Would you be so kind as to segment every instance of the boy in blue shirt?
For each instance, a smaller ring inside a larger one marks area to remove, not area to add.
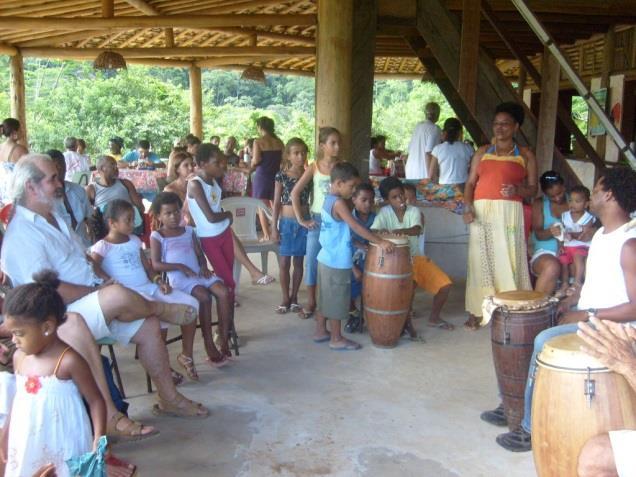
[[[351,292],[350,317],[345,327],[346,331],[351,332],[362,332],[362,323],[360,312],[356,306],[356,302],[362,293],[362,283],[366,257],[369,241],[352,231],[351,234],[352,242],[353,264],[353,273],[351,285]],[[376,215],[373,209],[375,200],[375,192],[372,185],[367,182],[363,182],[356,185],[353,193],[352,200],[354,207],[352,214],[356,221],[366,229],[369,230],[375,219]]]
[[[319,241],[322,248],[318,256],[318,278],[317,282],[318,298],[316,313],[316,330],[312,341],[317,343],[330,341],[329,348],[335,351],[345,351],[361,349],[361,345],[344,337],[341,332],[341,321],[348,319],[351,293],[351,278],[353,263],[351,247],[351,231],[372,243],[376,244],[387,253],[391,253],[394,247],[392,243],[382,239],[363,227],[353,216],[346,201],[351,197],[359,175],[357,170],[351,163],[339,162],[334,165],[330,175],[331,184],[329,193],[325,199],[321,214],[321,225]],[[329,331],[327,327],[327,320],[329,320]]]

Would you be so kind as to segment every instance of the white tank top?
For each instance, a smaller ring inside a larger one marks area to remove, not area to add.
[[[213,237],[221,234],[229,227],[230,223],[229,219],[214,223],[209,222],[207,218],[197,203],[195,199],[190,197],[188,193],[187,198],[188,208],[196,226],[196,234],[200,237]],[[215,180],[213,184],[207,183],[197,176],[189,180],[200,182],[203,189],[204,195],[213,213],[218,213],[222,212],[221,203],[222,189]]]
[[[581,293],[578,308],[584,310],[591,308],[603,309],[629,302],[625,281],[624,273],[620,262],[620,258],[623,245],[628,240],[636,237],[636,227],[629,228],[626,223],[613,232],[605,234],[603,226],[596,232],[591,242],[586,265],[586,278]]]
[[[575,224],[570,211],[568,210],[562,214],[561,221],[567,230],[571,230],[577,228],[574,226],[582,226],[595,221],[595,217],[593,215],[586,211],[584,213]],[[564,240],[564,246],[569,247],[589,247],[591,242],[585,242],[578,240]],[[577,230],[581,230],[580,228]]]

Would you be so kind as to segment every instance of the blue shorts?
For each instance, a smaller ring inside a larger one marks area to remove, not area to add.
[[[305,256],[307,243],[307,237],[308,229],[300,225],[295,218],[285,217],[280,217],[278,226],[280,238],[279,254],[282,256],[290,256],[292,257]]]
[[[320,233],[321,217],[319,214],[312,214],[312,218],[317,224],[314,229],[308,230],[306,251],[305,270],[305,284],[308,286],[317,286],[317,270],[318,264],[317,257],[321,247],[319,240]]]
[[[360,297],[362,293],[362,287],[363,281],[362,277],[358,282],[352,272],[351,281],[351,299],[354,300],[359,297]],[[361,272],[364,272],[365,263],[365,259],[361,258],[353,264],[359,268]]]

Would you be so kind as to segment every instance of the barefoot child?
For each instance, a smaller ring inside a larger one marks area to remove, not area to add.
[[[388,177],[380,183],[380,192],[384,200],[389,203],[379,211],[371,230],[385,231],[408,236],[410,249],[413,262],[413,276],[416,285],[434,295],[433,304],[429,317],[428,326],[449,330],[455,328],[451,324],[441,319],[440,314],[445,303],[452,283],[449,277],[431,260],[419,252],[418,236],[422,234],[423,228],[420,209],[405,203],[404,188],[400,180],[394,177]],[[407,329],[412,338],[417,337],[410,318],[407,322]]]
[[[105,216],[108,226],[108,235],[91,247],[91,255],[96,273],[103,279],[113,279],[125,286],[139,293],[149,300],[161,302],[175,306],[176,313],[170,322],[181,326],[183,335],[182,346],[182,352],[177,359],[180,364],[185,367],[186,359],[192,360],[192,351],[194,336],[196,329],[196,315],[199,305],[194,298],[180,291],[171,289],[152,268],[142,248],[140,239],[132,234],[133,228],[133,208],[131,204],[123,200],[116,199],[107,206]]]
[[[570,275],[569,271],[570,265],[574,264],[574,282],[572,285],[572,291],[581,287],[584,281],[586,260],[591,242],[584,242],[576,239],[581,233],[584,226],[591,226],[595,220],[594,216],[587,211],[590,199],[590,190],[583,186],[574,186],[570,192],[569,197],[569,210],[563,213],[561,217],[561,222],[565,228],[564,235],[565,239],[558,258],[561,264],[561,287],[556,296],[565,296],[570,286]]]
[[[8,460],[4,476],[32,476],[45,463],[53,463],[58,477],[66,477],[72,475],[65,461],[96,450],[100,438],[106,432],[106,407],[86,361],[58,337],[57,329],[65,320],[66,306],[56,290],[60,283],[55,272],[45,271],[34,276],[35,282],[17,287],[8,292],[4,306],[5,324],[11,332],[17,348],[14,357],[14,362],[17,391],[10,417],[5,424],[8,429],[8,443],[4,434],[2,446],[4,455]],[[82,398],[87,402],[91,418],[90,422]],[[91,420],[94,429],[91,433]]]
[[[223,282],[208,269],[207,263],[193,229],[188,226],[181,226],[181,200],[177,194],[170,192],[164,192],[157,195],[152,204],[152,211],[160,224],[159,230],[153,231],[150,237],[151,259],[154,270],[161,273],[167,272],[169,282],[174,289],[192,295],[199,303],[199,319],[208,361],[216,368],[227,364],[227,358],[230,354],[228,343],[228,335],[232,304],[229,299],[228,291]],[[212,339],[211,308],[212,296],[216,299],[221,345],[221,352],[217,349]],[[182,353],[177,359],[191,379],[198,380],[198,376],[192,359]]]
[[[338,159],[341,137],[339,131],[332,127],[322,127],[319,131],[319,148],[316,161],[309,165],[294,187],[291,194],[291,201],[296,218],[299,224],[308,229],[305,268],[305,281],[309,295],[307,307],[300,311],[301,317],[306,319],[313,316],[316,306],[317,263],[317,256],[321,247],[319,240],[321,213],[325,198],[329,192],[330,176],[331,169]],[[310,182],[312,190],[312,199],[310,209],[311,217],[308,221],[303,214],[301,202],[301,193]]]
[[[317,343],[330,341],[329,348],[335,351],[345,351],[361,349],[361,345],[342,336],[340,323],[348,318],[351,293],[352,256],[351,249],[351,230],[363,238],[376,244],[389,254],[393,251],[393,244],[372,233],[359,224],[350,211],[346,200],[350,198],[359,176],[355,167],[348,162],[338,162],[333,166],[330,176],[331,183],[330,190],[324,201],[321,214],[321,228],[319,237],[321,249],[318,255],[318,273],[317,283],[318,291],[316,329],[313,339]],[[331,328],[327,331],[327,320]]]
[[[282,293],[282,302],[276,309],[277,313],[284,314],[289,311],[296,313],[302,310],[298,303],[298,292],[302,278],[304,257],[306,252],[307,236],[307,229],[299,224],[294,213],[291,201],[291,193],[295,185],[304,173],[308,150],[307,145],[300,138],[291,138],[285,146],[284,157],[287,168],[278,172],[275,177],[274,203],[272,225],[272,241],[280,241],[279,254],[280,281]],[[300,200],[301,214],[304,219],[309,217],[309,198],[312,184],[308,184],[300,193]],[[290,268],[292,260],[294,268],[290,293]]]
[[[362,323],[360,317],[360,312],[356,306],[356,300],[362,295],[362,281],[369,241],[352,231],[351,235],[353,259],[351,290],[350,318],[346,326],[346,330],[350,332],[355,331],[362,331]],[[351,214],[357,222],[368,231],[375,220],[376,215],[373,210],[375,194],[373,187],[367,182],[362,182],[355,186],[352,198],[354,208]]]

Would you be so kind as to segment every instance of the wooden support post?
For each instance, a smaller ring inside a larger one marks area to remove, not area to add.
[[[351,160],[357,167],[362,177],[368,177],[370,139],[372,127],[373,99],[373,94],[375,63],[375,36],[377,25],[378,0],[354,0],[353,20],[352,76],[350,85],[351,91]]]
[[[520,64],[519,67],[519,73],[518,78],[517,89],[518,95],[522,98],[524,97],[523,96],[527,81],[527,74],[526,70],[524,66]]]
[[[101,3],[101,8],[102,18],[112,18],[114,15],[114,0],[102,0]]]
[[[459,93],[464,99],[467,106],[471,111],[475,110],[479,56],[480,14],[481,0],[463,0],[460,55],[459,74]]]
[[[544,48],[542,63],[542,73],[540,108],[538,122],[536,154],[537,160],[537,167],[539,174],[544,172],[553,168],[553,162],[555,146],[555,139],[558,99],[560,80],[560,66],[557,60],[551,53],[548,48]]]
[[[174,32],[173,28],[168,28],[164,30],[165,40],[165,46],[168,48],[174,48],[175,44],[174,37]]]
[[[603,60],[600,87],[601,89],[606,88],[608,89],[608,97],[610,97],[609,91],[610,87],[610,76],[611,72],[614,68],[615,52],[615,28],[612,26],[605,35],[603,47]],[[604,157],[606,152],[607,136],[605,135],[596,136],[595,149],[597,153],[602,157]],[[599,176],[597,172],[595,179]]]
[[[202,116],[202,95],[201,72],[201,68],[197,66],[192,65],[189,70],[190,96],[190,129],[191,133],[200,138],[202,138],[203,131]]]
[[[10,89],[11,111],[11,116],[20,122],[20,133],[19,142],[26,146],[28,144],[27,139],[26,109],[23,59],[19,50],[15,55],[10,57]]]
[[[340,158],[349,159],[351,150],[351,101],[352,67],[352,44],[353,0],[319,0],[318,5],[318,13],[316,65],[316,134],[320,127],[329,126],[337,128],[342,134],[340,150]]]

